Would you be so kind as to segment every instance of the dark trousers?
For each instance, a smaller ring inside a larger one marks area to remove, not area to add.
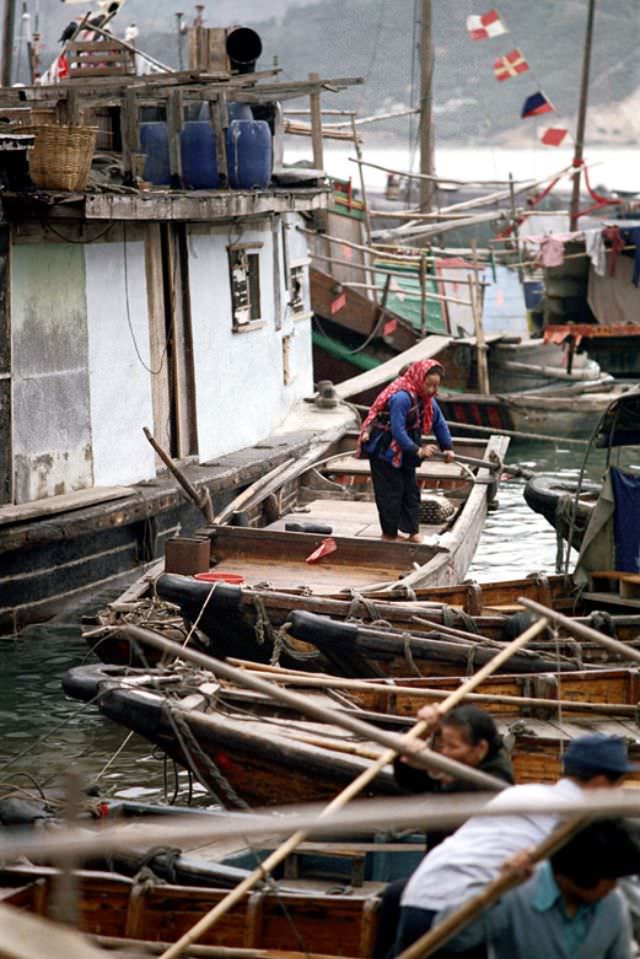
[[[383,534],[396,537],[398,530],[411,535],[419,532],[420,510],[420,492],[417,482],[415,466],[402,466],[398,468],[380,458],[372,457],[370,461],[371,474],[376,504]]]
[[[401,907],[400,912],[400,919],[391,956],[396,956],[430,930],[437,914],[435,911],[411,907]],[[434,959],[487,959],[487,947],[484,942],[463,952],[456,952],[448,951],[445,947],[432,954]]]

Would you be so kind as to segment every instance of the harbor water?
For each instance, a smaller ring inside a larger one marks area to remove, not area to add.
[[[32,789],[34,782],[46,790],[61,788],[66,770],[72,768],[80,774],[85,785],[97,783],[102,795],[151,802],[170,800],[187,803],[191,787],[195,804],[208,804],[209,798],[199,783],[190,784],[186,771],[179,772],[143,739],[101,716],[96,706],[67,699],[61,689],[61,677],[66,670],[90,660],[91,655],[80,635],[80,617],[117,597],[104,591],[92,598],[92,606],[69,610],[52,622],[27,629],[19,638],[0,640],[2,663],[0,681],[0,796],[16,786]],[[530,511],[523,498],[524,481],[513,478],[502,483],[498,497],[500,507],[489,515],[469,576],[481,581],[519,577],[538,571],[554,572],[557,546],[555,533],[542,517]],[[570,479],[577,476],[582,459],[582,447],[566,447],[559,443],[521,443],[512,447],[507,460],[541,472],[553,472]],[[590,473],[594,479],[597,475],[597,463]]]

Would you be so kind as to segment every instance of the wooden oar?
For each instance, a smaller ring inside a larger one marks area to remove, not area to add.
[[[595,642],[628,660],[640,662],[640,651],[619,640],[608,636],[582,623],[578,623],[566,616],[554,610],[549,609],[541,604],[530,599],[521,597],[518,602],[538,615],[554,622],[561,626],[577,638]]]
[[[466,927],[484,911],[496,902],[500,897],[523,881],[519,874],[511,870],[500,875],[485,887],[483,891],[469,900],[399,954],[395,959],[425,959]],[[537,863],[547,858],[559,849],[579,830],[588,822],[587,816],[574,816],[558,825],[553,832],[535,847],[530,854],[532,863]]]
[[[195,942],[238,902],[246,892],[267,875],[294,850],[308,836],[308,831],[299,830],[286,841],[191,929],[185,934],[169,949],[164,952],[162,959],[174,959],[182,953],[186,947]],[[454,707],[465,695],[501,666],[520,648],[547,627],[548,621],[543,618],[534,624],[502,650],[488,663],[449,696],[440,707],[442,712]],[[392,762],[398,753],[403,751],[402,745],[399,750],[390,748],[326,806],[320,819],[343,807],[363,790],[388,763]],[[404,743],[419,738],[428,728],[428,724],[421,720],[404,737]],[[150,640],[145,631],[131,627],[131,634],[145,634],[139,638],[144,642]],[[153,635],[152,645],[163,648],[165,641]],[[239,673],[246,678],[248,674],[226,667],[228,674]],[[193,655],[193,650],[186,648],[181,652],[185,657]],[[414,761],[420,757],[418,753],[411,757]],[[340,716],[340,722],[344,723],[345,716]],[[264,684],[268,692],[269,683]],[[209,657],[201,657],[205,662]],[[336,717],[332,720],[338,724]]]

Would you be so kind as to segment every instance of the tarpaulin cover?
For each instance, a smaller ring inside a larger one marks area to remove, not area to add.
[[[640,476],[629,474],[615,467],[611,467],[611,477],[615,501],[614,524],[615,546],[615,570],[635,573],[640,571]]]

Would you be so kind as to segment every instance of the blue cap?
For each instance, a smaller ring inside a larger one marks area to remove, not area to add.
[[[639,770],[640,765],[629,763],[626,745],[623,738],[597,733],[582,736],[570,742],[564,755],[563,762],[564,771],[569,775],[573,772],[592,772],[596,775],[600,772],[606,772],[622,774]]]

